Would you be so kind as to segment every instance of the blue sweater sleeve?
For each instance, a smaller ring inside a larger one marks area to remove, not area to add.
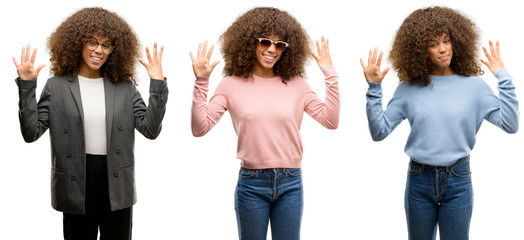
[[[518,131],[519,123],[519,119],[518,102],[516,98],[515,88],[511,76],[506,68],[496,71],[495,76],[498,80],[499,97],[498,98],[492,94],[493,97],[487,99],[485,104],[486,108],[486,120],[499,127],[509,133],[515,133]]]
[[[381,84],[373,83],[369,82],[369,87],[366,95],[367,101],[366,111],[367,115],[370,133],[373,140],[378,141],[382,140],[388,136],[405,118],[404,108],[401,100],[402,84],[397,88],[393,97],[388,104],[386,111],[383,110],[382,103],[382,89]]]

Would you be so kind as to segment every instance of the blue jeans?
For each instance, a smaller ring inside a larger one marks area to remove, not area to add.
[[[412,159],[409,165],[405,196],[405,207],[408,229],[409,239],[418,240],[425,240],[436,239],[437,224],[439,228],[440,239],[445,240],[465,240],[469,239],[469,229],[473,206],[473,193],[469,163],[469,155],[446,167],[442,167],[419,164]]]
[[[300,230],[303,207],[303,189],[301,172],[300,168],[283,169],[279,168],[273,169],[260,169],[256,170],[241,168],[235,193],[235,209],[236,211],[239,239],[244,240],[266,240],[269,221],[271,224],[272,240],[296,240],[300,239]]]

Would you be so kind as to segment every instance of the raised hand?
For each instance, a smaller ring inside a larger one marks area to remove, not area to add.
[[[207,47],[208,43],[206,40],[203,45],[200,42],[198,49],[197,56],[196,58],[194,57],[192,52],[190,50],[190,56],[192,61],[192,65],[195,76],[208,77],[210,76],[212,72],[215,67],[219,62],[218,60],[210,64],[210,59],[212,55],[212,53],[214,49],[214,45],[210,45],[209,51],[207,51]]]
[[[148,63],[141,59],[137,59],[146,69],[151,79],[164,80],[164,78],[162,68],[162,53],[163,55],[164,46],[162,45],[159,52],[157,50],[157,44],[155,41],[153,51],[153,55],[151,58],[150,52],[148,47],[145,48],[148,61]]]
[[[490,40],[489,42],[490,52],[489,54],[485,46],[482,47],[485,55],[486,55],[487,61],[483,59],[479,60],[486,65],[493,74],[504,67],[503,63],[500,57],[499,45],[499,41],[496,41],[496,47],[494,47],[492,41]]]
[[[319,66],[322,70],[333,65],[331,59],[329,49],[329,40],[323,37],[322,35],[320,45],[318,39],[316,42],[317,55],[313,50],[311,54],[316,61]]]
[[[36,80],[40,71],[45,66],[44,64],[40,65],[35,69],[34,67],[35,57],[36,59],[37,48],[34,49],[32,55],[30,53],[30,46],[28,43],[27,48],[22,48],[21,56],[21,60],[20,64],[16,61],[15,57],[13,57],[13,61],[16,67],[17,72],[20,79],[25,80]]]
[[[367,67],[361,57],[360,61],[363,68],[364,73],[365,77],[368,82],[381,83],[387,73],[390,69],[390,67],[385,68],[383,71],[380,71],[380,67],[383,55],[383,52],[381,51],[377,58],[378,48],[373,49],[375,50],[370,50],[369,53],[368,59],[368,63]]]

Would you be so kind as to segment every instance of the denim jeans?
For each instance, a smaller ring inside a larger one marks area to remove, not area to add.
[[[436,239],[437,224],[439,229],[440,239],[445,240],[465,240],[469,239],[469,229],[473,206],[473,192],[471,180],[471,175],[468,155],[450,166],[446,167],[423,165],[416,162],[412,159],[409,165],[405,196],[405,207],[408,229],[409,239],[418,240],[427,240]]]
[[[272,240],[291,240],[300,239],[300,230],[303,207],[303,192],[301,168],[282,169],[278,168],[274,169],[260,169],[256,170],[241,168],[235,193],[235,207],[239,237],[242,240],[265,240],[267,235],[268,223],[271,223]]]

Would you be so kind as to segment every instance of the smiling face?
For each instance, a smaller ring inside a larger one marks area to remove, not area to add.
[[[273,68],[276,63],[280,58],[282,54],[282,50],[277,50],[275,44],[271,44],[268,48],[264,48],[260,42],[257,42],[255,53],[256,55],[256,60],[255,64],[253,68],[253,74],[261,77],[268,78],[275,77],[274,73]],[[282,39],[276,36],[270,36],[266,37],[274,42],[278,41],[282,41]]]
[[[427,50],[432,67],[429,74],[436,75],[451,75],[455,73],[450,66],[453,55],[453,49],[452,44],[448,35],[444,33],[440,36],[438,36],[431,40],[427,48]]]
[[[109,56],[110,52],[104,50],[103,45],[111,45],[111,41],[105,37],[100,37],[95,35],[84,44],[82,50],[82,61],[78,70],[78,74],[84,77],[91,78],[97,78],[101,77],[100,69],[107,60]],[[90,43],[98,42],[98,44],[94,50],[91,50]]]

